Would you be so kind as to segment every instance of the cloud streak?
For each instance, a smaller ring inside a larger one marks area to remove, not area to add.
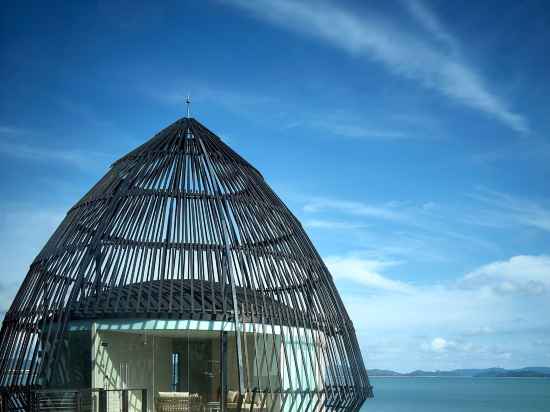
[[[421,285],[414,285],[391,278],[392,262],[382,262],[363,260],[355,256],[326,259],[339,287],[343,288],[342,296],[369,358],[369,367],[394,367],[408,370],[421,368],[442,369],[503,366],[522,367],[526,364],[541,361],[541,355],[548,348],[545,344],[549,326],[546,313],[550,310],[548,294],[501,293],[492,286],[503,278],[521,279],[524,275],[527,279],[540,278],[548,279],[548,257],[524,256],[513,256],[509,260],[493,262],[480,266],[469,273],[446,284],[433,282]],[[494,278],[490,283],[472,283],[469,288],[461,287],[461,281],[491,273]],[[544,342],[534,350],[530,341]],[[372,271],[384,279],[368,276]],[[353,282],[354,288],[346,288],[346,282]],[[519,324],[518,317],[523,319]]]
[[[512,224],[533,227],[546,232],[550,232],[550,208],[543,206],[535,201],[507,194],[489,190],[481,190],[471,196],[471,197],[491,207],[491,209],[480,212],[476,210],[476,216],[471,217],[471,222],[481,225],[499,227],[508,227]]]
[[[420,1],[412,0],[405,0],[403,3],[411,15],[426,31],[432,35],[443,44],[455,51],[458,49],[458,45],[455,39],[447,30],[435,14]]]
[[[384,140],[382,141],[397,141],[417,139],[417,135],[411,132],[406,132],[399,130],[393,130],[381,127],[377,128],[368,126],[360,123],[361,122],[348,121],[348,119],[333,119],[330,121],[318,121],[312,122],[312,126],[319,129],[334,135],[346,138],[353,139]]]
[[[310,219],[304,221],[304,226],[308,228],[319,229],[349,230],[360,229],[368,227],[364,224],[344,221],[333,220],[319,219]]]
[[[65,214],[62,210],[46,208],[43,204],[31,208],[22,204],[14,204],[12,205],[1,205],[0,210],[0,312],[5,312],[11,303],[33,259],[45,242],[62,220]]]
[[[493,251],[496,249],[494,244],[475,235],[461,233],[448,224],[454,217],[449,215],[440,205],[432,202],[418,203],[391,201],[374,204],[365,202],[320,197],[308,199],[303,207],[303,211],[309,214],[315,214],[319,216],[344,216],[351,217],[365,218],[370,223],[376,220],[385,221],[392,225],[400,244],[418,257],[418,253],[427,257],[426,250],[417,250],[419,247],[426,249],[426,244],[431,244],[431,251],[434,251],[433,247],[441,246],[443,241],[447,244],[460,245],[467,248],[472,247]],[[361,222],[348,221],[347,226],[354,229],[361,229]],[[325,224],[324,228],[328,229],[332,228],[337,229],[344,228],[341,226]],[[381,239],[377,237],[375,249],[381,250]],[[387,225],[384,230],[385,236],[391,232]],[[320,218],[320,221],[329,221],[333,219]],[[409,233],[411,229],[415,229],[413,233]]]
[[[345,280],[349,280],[367,287],[382,290],[403,293],[412,293],[415,289],[406,283],[394,280],[382,275],[380,272],[386,268],[397,264],[397,262],[387,262],[375,260],[368,260],[354,256],[329,256],[324,258],[325,263],[331,273],[336,279]]]
[[[277,98],[258,92],[245,92],[228,88],[225,86],[213,86],[209,84],[204,84],[197,79],[185,80],[166,81],[166,79],[159,79],[154,88],[149,84],[138,86],[144,94],[164,104],[171,105],[176,105],[180,108],[184,106],[187,96],[191,94],[193,103],[202,103],[210,105],[214,105],[230,112],[238,114],[250,114],[252,111],[256,116],[259,107],[267,107],[271,108],[276,104],[280,103]],[[176,90],[188,90],[189,92],[179,92]],[[190,109],[193,113],[193,104]]]
[[[96,169],[98,165],[103,165],[111,159],[111,156],[91,150],[89,151],[77,149],[53,148],[44,147],[34,144],[29,144],[15,140],[14,138],[34,134],[25,130],[4,126],[0,126],[0,154],[18,159],[33,161],[54,162],[60,162],[74,166],[80,169]]]
[[[517,293],[540,294],[550,290],[550,256],[541,256],[519,255],[504,261],[498,261],[484,265],[467,274],[461,282],[461,285],[468,287],[489,287],[500,293]]]
[[[412,16],[423,28],[429,37],[399,29],[389,22],[371,15],[360,15],[330,2],[318,2],[314,4],[302,1],[279,0],[275,2],[262,0],[252,2],[241,0],[231,0],[230,3],[240,7],[269,22],[293,31],[315,37],[333,46],[356,56],[361,56],[382,64],[393,73],[417,82],[471,108],[490,116],[517,132],[524,133],[529,131],[527,120],[521,115],[511,110],[506,103],[489,89],[476,69],[456,52],[450,53],[448,45],[458,43],[448,32],[437,18],[422,3],[414,2],[408,7]],[[442,48],[433,42],[433,38],[444,42],[447,46]]]
[[[399,211],[390,205],[372,205],[360,202],[350,201],[343,201],[326,198],[317,198],[311,200],[304,205],[303,210],[308,213],[314,213],[326,210],[332,210],[358,216],[369,217],[390,220],[402,220],[406,217]]]

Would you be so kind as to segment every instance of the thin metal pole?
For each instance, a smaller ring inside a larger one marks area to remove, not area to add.
[[[142,389],[141,394],[141,396],[142,412],[147,412],[148,410],[148,404],[147,389]]]
[[[107,391],[103,389],[99,389],[98,396],[99,412],[107,412]]]
[[[128,389],[123,389],[122,392],[122,412],[128,412],[129,404],[128,399]]]

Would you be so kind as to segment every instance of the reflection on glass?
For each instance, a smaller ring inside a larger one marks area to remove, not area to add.
[[[165,394],[161,395],[166,398],[172,396],[174,403],[185,404],[185,410],[194,411],[213,410],[215,403],[219,408],[221,383],[220,370],[220,331],[180,331],[169,337],[157,337],[157,354],[159,363],[164,359],[169,365],[169,385],[163,386],[163,370],[162,366],[157,367],[156,386],[157,394],[165,391],[178,392],[171,395]],[[169,350],[170,355],[165,357],[161,353]],[[162,402],[168,405],[171,401],[167,399]]]
[[[171,387],[173,392],[180,391],[181,389],[180,384],[181,380],[180,378],[181,374],[180,365],[180,352],[173,352],[171,359],[171,368],[172,374]]]
[[[52,367],[51,371],[43,371],[43,373],[51,373],[49,381],[48,387],[55,388],[73,389],[80,388],[87,388],[91,387],[91,334],[89,330],[69,330],[64,333],[63,338],[60,344],[58,361]],[[47,380],[44,375],[41,380]]]
[[[51,386],[68,388],[89,387],[110,389],[143,388],[147,390],[149,411],[177,410],[179,406],[190,412],[218,412],[221,408],[229,411],[250,410],[257,412],[286,409],[291,403],[284,405],[282,393],[299,390],[306,391],[314,390],[321,375],[321,368],[311,336],[296,330],[270,331],[253,326],[241,335],[243,371],[244,394],[239,392],[239,371],[236,337],[233,331],[222,332],[218,330],[124,331],[97,330],[92,339],[90,330],[67,331],[64,337],[60,359],[52,373]],[[308,400],[305,394],[296,398],[299,404]],[[138,409],[142,406],[138,399],[135,404],[131,399],[132,408]]]
[[[188,355],[189,362],[188,371],[188,375],[190,396],[194,395],[198,397],[204,405],[212,404],[220,400],[221,379],[220,370],[220,350],[219,333],[197,333],[189,332]]]

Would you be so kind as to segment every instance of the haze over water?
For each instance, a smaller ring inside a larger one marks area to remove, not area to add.
[[[375,398],[366,402],[360,412],[424,412],[428,411],[439,412],[546,412],[550,411],[550,379],[534,378],[424,378],[417,377],[409,378],[376,378],[371,378],[375,393]]]

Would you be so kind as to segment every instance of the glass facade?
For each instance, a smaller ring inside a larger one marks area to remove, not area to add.
[[[108,389],[133,388],[145,388],[148,392],[148,410],[163,410],[162,405],[169,405],[164,410],[170,410],[174,402],[187,403],[189,411],[217,411],[221,405],[223,387],[226,393],[238,392],[238,383],[235,339],[234,334],[220,331],[162,331],[148,330],[143,332],[97,331],[93,348],[92,387]],[[141,411],[140,399],[130,397],[130,407]],[[236,402],[229,403],[228,408],[237,406]]]
[[[91,354],[91,333],[89,329],[79,330],[69,330],[64,333],[59,346],[59,359],[50,370],[46,370],[42,371],[42,379],[46,378],[45,374],[50,374],[49,386],[51,388],[78,389],[91,387],[91,373],[92,369]]]
[[[180,321],[175,322],[159,320],[143,321],[122,320],[118,321],[100,321],[70,325],[63,338],[60,360],[51,372],[49,388],[90,388],[110,390],[127,389],[147,389],[147,410],[159,412],[173,408],[175,403],[186,404],[185,408],[191,412],[218,412],[224,403],[227,411],[242,409],[256,411],[296,411],[301,402],[284,402],[284,393],[299,389],[312,391],[323,382],[325,371],[316,354],[317,344],[311,339],[312,333],[302,330],[301,344],[291,340],[291,334],[298,334],[297,328],[281,327],[272,328],[271,333],[261,333],[259,326],[251,324],[243,325],[241,336],[243,372],[243,383],[248,392],[240,394],[236,335],[233,330],[223,330],[227,323],[202,322]],[[129,394],[129,406],[132,411],[142,411],[141,393],[136,391]],[[111,408],[117,408],[122,398],[114,394],[107,399]]]
[[[171,338],[171,344],[174,351],[182,358],[178,365],[177,375],[182,378],[173,392],[188,392],[191,396],[199,400],[201,404],[206,404],[220,401],[221,381],[221,369],[220,336],[221,332],[203,332],[199,333],[185,332],[180,333],[184,336]]]

